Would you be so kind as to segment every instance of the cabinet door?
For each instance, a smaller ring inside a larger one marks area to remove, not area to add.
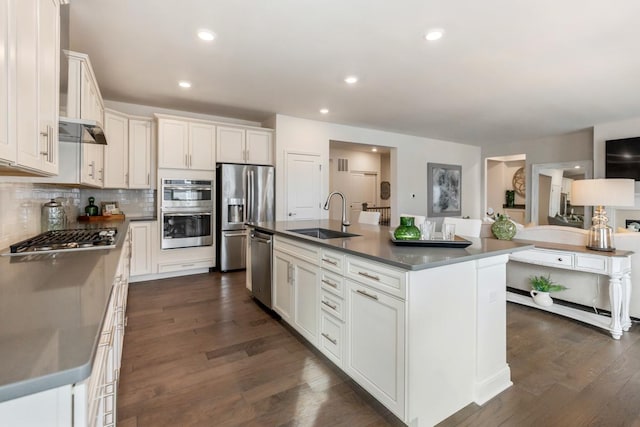
[[[81,94],[80,115],[81,119],[93,120],[101,124],[103,123],[103,109],[102,102],[99,90],[87,63],[82,61],[81,66],[81,86],[80,90]]]
[[[0,159],[9,162],[15,162],[16,158],[16,151],[15,138],[9,138],[10,111],[13,111],[13,104],[10,109],[9,90],[9,27],[9,1],[3,0],[0,3]],[[15,117],[12,112],[10,121],[14,121]]]
[[[158,168],[178,168],[182,169],[188,167],[188,123],[181,121],[169,119],[160,119],[158,122]]]
[[[129,119],[129,161],[128,184],[129,188],[137,188],[142,189],[147,188],[151,188],[151,121],[147,120]]]
[[[17,149],[17,161],[19,165],[38,170],[42,162],[40,146],[45,137],[39,133],[38,112],[38,75],[37,71],[38,57],[38,0],[22,0],[15,2],[16,22],[16,73],[15,77],[16,83],[16,111],[17,125],[16,129]]]
[[[240,128],[217,126],[217,162],[242,163],[246,163],[246,158],[245,135],[245,130]]]
[[[348,288],[347,301],[347,356],[345,368],[348,374],[375,397],[402,419],[404,418],[404,353],[404,342],[405,307],[403,302],[374,289],[347,279]]]
[[[105,157],[104,161],[105,171],[105,175],[104,188],[128,188],[129,150],[129,137],[128,133],[129,129],[127,117],[106,110],[105,115],[105,135],[109,144],[104,147]]]
[[[81,179],[83,184],[95,187],[102,187],[104,173],[103,166],[103,145],[93,144],[81,144],[82,154]]]
[[[272,132],[252,130],[246,130],[246,146],[247,162],[253,164],[265,164],[269,165],[273,163],[272,153],[273,151],[273,141],[272,143],[273,136]]]
[[[38,17],[39,21],[38,36],[38,101],[39,109],[38,114],[39,130],[41,141],[41,147],[40,151],[42,163],[40,167],[41,171],[51,174],[58,174],[58,139],[57,135],[58,125],[58,115],[59,105],[58,101],[59,83],[59,58],[60,54],[59,47],[59,6],[57,0],[38,0]]]
[[[292,305],[294,292],[293,287],[292,268],[291,257],[279,251],[273,250],[273,270],[272,274],[273,278],[272,288],[273,304],[273,308],[287,323],[291,324],[292,320]]]
[[[152,274],[152,246],[151,244],[152,222],[130,222],[131,242],[131,246],[132,250],[131,255],[130,272],[130,276]]]
[[[192,169],[200,169],[213,171],[215,168],[215,126],[197,123],[189,123],[189,142],[190,148],[188,165]]]
[[[293,325],[297,331],[315,346],[317,345],[319,314],[320,268],[316,265],[294,259],[294,275],[293,279],[294,283],[294,321]]]

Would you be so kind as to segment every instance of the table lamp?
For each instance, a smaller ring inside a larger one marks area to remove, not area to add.
[[[634,179],[588,179],[573,181],[571,191],[571,205],[596,206],[592,220],[592,225],[589,231],[587,248],[592,250],[603,251],[615,251],[612,228],[607,225],[608,220],[604,206],[634,206],[635,202]]]

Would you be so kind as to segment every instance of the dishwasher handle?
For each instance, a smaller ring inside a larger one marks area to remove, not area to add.
[[[251,239],[252,240],[267,244],[271,244],[272,242],[272,236],[271,234],[263,233],[253,230],[250,235]]]

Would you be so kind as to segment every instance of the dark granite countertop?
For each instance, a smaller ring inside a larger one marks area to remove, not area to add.
[[[289,230],[318,227],[341,231],[341,221],[323,220],[302,221],[264,222],[248,225],[262,230],[291,238],[316,244],[409,270],[419,270],[447,265],[509,253],[520,250],[532,248],[532,244],[500,240],[492,238],[465,238],[473,243],[465,248],[446,248],[397,246],[392,243],[391,238],[392,227],[354,223],[347,228],[347,232],[360,235],[355,237],[328,239],[318,239],[289,231]]]
[[[76,228],[117,227],[116,247],[111,249],[19,256],[0,256],[0,362],[0,402],[45,390],[82,381],[90,375],[97,344],[128,226],[128,221],[116,222],[79,224]]]

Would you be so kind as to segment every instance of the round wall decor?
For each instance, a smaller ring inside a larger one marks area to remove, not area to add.
[[[526,197],[526,184],[525,179],[526,175],[525,174],[524,167],[520,167],[514,174],[512,180],[513,189],[517,192],[516,193],[522,197]]]
[[[380,197],[382,200],[386,200],[390,198],[390,183],[387,181],[382,181],[380,185]]]

